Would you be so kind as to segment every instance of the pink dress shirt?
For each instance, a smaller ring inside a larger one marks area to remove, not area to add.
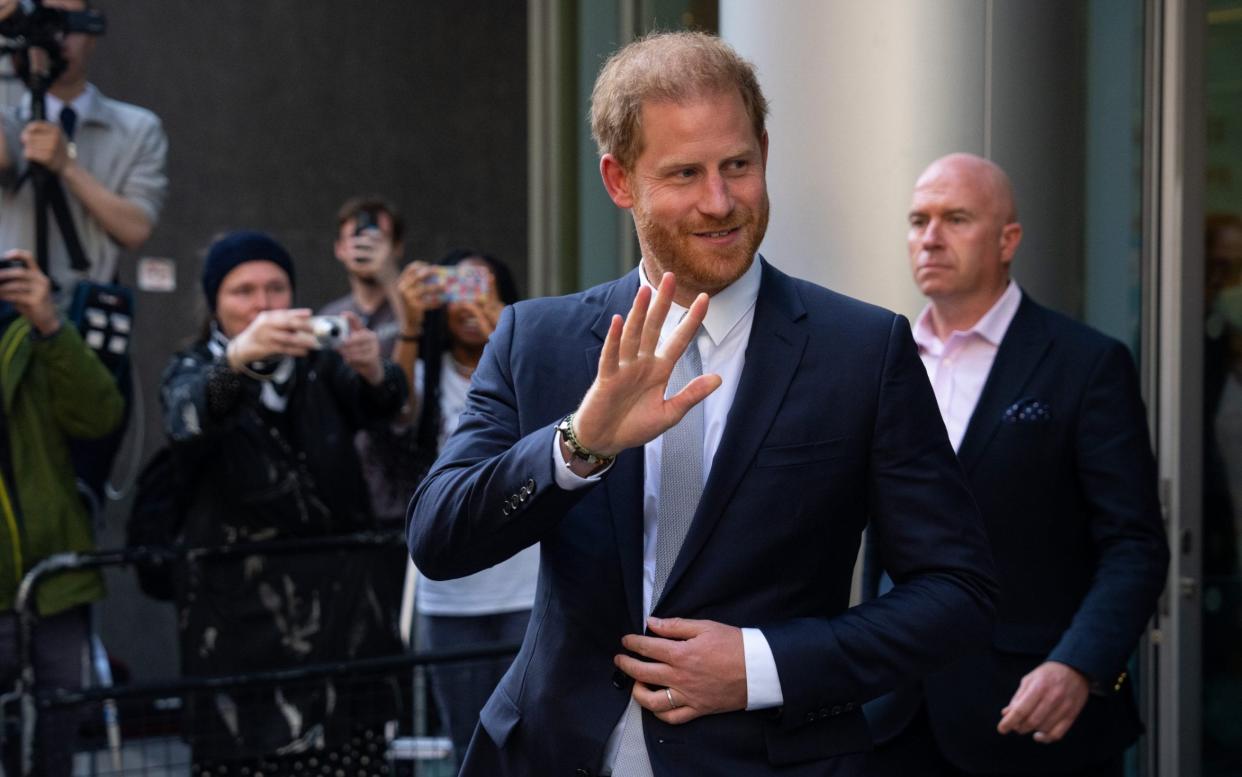
[[[1017,284],[1011,280],[1005,291],[983,317],[967,331],[953,331],[943,342],[935,333],[931,320],[931,305],[927,306],[918,317],[913,328],[913,336],[932,385],[952,447],[957,451],[986,382],[1000,344],[1019,307],[1022,294]]]

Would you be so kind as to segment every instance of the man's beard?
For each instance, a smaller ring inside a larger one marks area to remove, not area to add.
[[[714,294],[727,287],[743,275],[749,267],[766,232],[769,215],[769,204],[766,193],[757,211],[738,206],[727,220],[703,220],[687,226],[680,224],[670,227],[651,218],[643,207],[637,202],[631,210],[644,256],[654,262],[660,270],[674,272],[680,285]],[[695,245],[694,233],[722,231],[732,228],[741,228],[740,240],[734,245],[724,248],[716,248],[707,244]],[[659,283],[659,278],[651,278],[652,283]]]

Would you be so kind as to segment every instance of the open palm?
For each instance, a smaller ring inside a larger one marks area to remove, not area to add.
[[[676,282],[672,273],[665,273],[654,296],[648,286],[641,286],[624,321],[619,315],[613,316],[600,357],[597,377],[574,416],[574,430],[581,444],[595,453],[612,456],[623,450],[645,444],[676,424],[692,407],[721,385],[721,378],[713,373],[696,377],[675,395],[665,398],[668,382],[673,368],[702,323],[709,304],[708,295],[700,294],[691,305],[687,314],[661,347],[659,336],[675,294]]]

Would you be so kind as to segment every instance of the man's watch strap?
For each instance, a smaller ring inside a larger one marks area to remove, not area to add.
[[[560,421],[556,427],[562,439],[568,447],[572,456],[577,459],[584,461],[593,466],[606,465],[610,464],[615,460],[616,456],[608,456],[594,452],[581,445],[576,436],[573,426],[574,413],[571,412]]]

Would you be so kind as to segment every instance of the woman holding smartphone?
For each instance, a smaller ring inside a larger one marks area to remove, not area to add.
[[[417,419],[421,459],[429,465],[445,440],[453,433],[466,403],[471,377],[505,305],[518,301],[518,293],[509,269],[493,256],[469,249],[456,249],[430,265],[415,262],[404,270],[398,285],[406,311],[404,328],[393,359],[412,376],[411,414]],[[434,581],[419,577],[414,596],[416,646],[425,650],[449,649],[466,645],[517,644],[522,639],[533,603],[539,558],[537,545],[487,570],[456,580]],[[462,756],[477,723],[477,715],[512,660],[507,658],[430,666],[433,692],[439,713],[450,734],[458,759]]]

